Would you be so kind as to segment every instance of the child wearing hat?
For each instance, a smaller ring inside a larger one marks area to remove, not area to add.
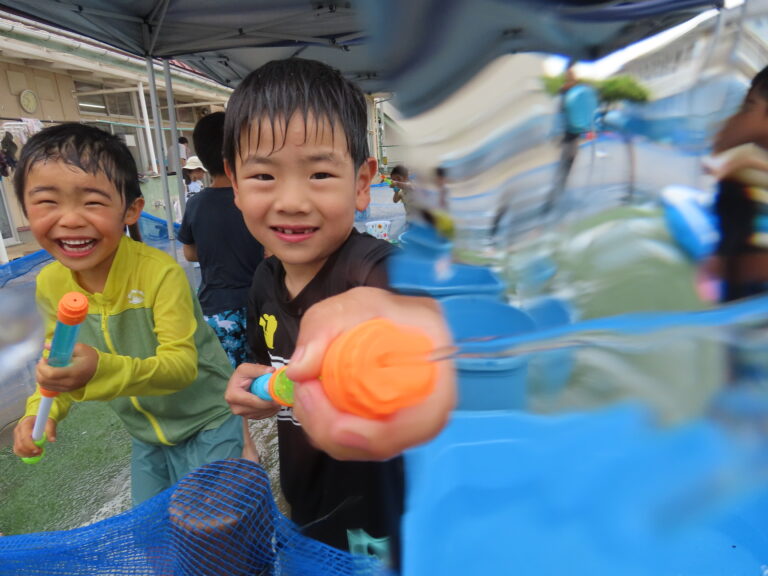
[[[190,157],[185,164],[184,171],[188,174],[190,182],[187,187],[187,193],[186,198],[188,199],[192,196],[202,191],[204,187],[204,178],[207,170],[203,165],[197,155]]]

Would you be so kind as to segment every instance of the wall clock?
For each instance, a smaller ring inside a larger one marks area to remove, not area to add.
[[[38,99],[37,94],[33,91],[28,89],[24,89],[19,95],[19,100],[21,108],[26,112],[31,114],[37,111],[38,105]]]

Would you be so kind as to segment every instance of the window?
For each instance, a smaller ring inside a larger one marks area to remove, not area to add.
[[[87,95],[79,94],[82,92],[90,92],[104,89],[102,85],[91,84],[75,81],[76,98],[78,102],[79,111],[83,114],[108,114],[106,102],[103,94]]]
[[[132,92],[122,92],[120,93],[106,94],[105,97],[108,113],[110,115],[114,115],[135,117],[136,115],[133,109],[132,97],[131,96]]]

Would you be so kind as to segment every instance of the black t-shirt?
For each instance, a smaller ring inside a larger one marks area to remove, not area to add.
[[[760,249],[750,244],[750,239],[754,231],[754,224],[757,211],[756,203],[749,197],[746,185],[735,180],[724,180],[718,183],[718,191],[715,202],[715,212],[719,222],[720,238],[718,253],[727,257]]]
[[[179,241],[185,244],[195,244],[200,264],[201,280],[198,295],[204,315],[210,315],[245,307],[254,271],[263,260],[263,247],[248,231],[241,213],[234,203],[234,194],[232,188],[207,188],[189,199],[178,234]]]
[[[291,517],[307,535],[341,549],[348,549],[347,530],[362,529],[375,538],[391,536],[396,556],[403,501],[403,478],[402,457],[385,462],[344,462],[336,460],[313,447],[299,424],[294,420],[290,409],[283,409],[278,415],[278,427],[281,487],[291,509]],[[354,231],[338,251],[331,256],[318,273],[295,299],[291,299],[286,289],[282,264],[274,256],[266,260],[257,269],[249,297],[248,316],[249,343],[256,362],[267,365],[282,366],[293,354],[301,316],[312,304],[357,286],[388,287],[386,273],[386,258],[395,248],[387,242]]]

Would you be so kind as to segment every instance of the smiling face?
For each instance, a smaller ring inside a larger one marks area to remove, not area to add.
[[[99,292],[103,290],[113,260],[126,226],[137,221],[143,206],[143,198],[138,198],[127,210],[122,196],[103,172],[91,174],[61,161],[49,160],[35,163],[28,172],[24,189],[24,204],[32,232],[39,244],[57,260],[73,271],[80,285],[91,292]]]
[[[340,129],[332,130],[329,122],[316,123],[311,117],[306,125],[301,117],[295,115],[287,124],[276,122],[274,128],[266,121],[251,128],[251,133],[243,135],[235,167],[236,177],[228,164],[226,169],[235,190],[235,200],[251,233],[265,248],[282,262],[286,272],[286,285],[294,297],[313,278],[331,254],[335,252],[348,237],[353,227],[355,210],[364,210],[369,203],[371,181],[376,171],[376,160],[370,157],[359,168],[355,167],[347,149],[345,136]]]

